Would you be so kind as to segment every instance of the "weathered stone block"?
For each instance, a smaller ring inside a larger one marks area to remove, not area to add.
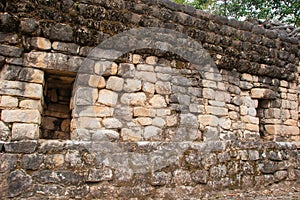
[[[75,104],[78,105],[94,105],[97,100],[98,96],[98,89],[87,87],[79,87],[76,92],[74,99],[76,100]]]
[[[0,122],[0,141],[6,141],[8,138],[10,134],[10,130],[8,126],[4,123],[1,121]]]
[[[97,130],[97,132],[92,135],[92,141],[96,141],[94,142],[101,141],[114,141],[119,139],[119,137],[120,137],[118,132],[111,130]]]
[[[106,181],[112,180],[113,174],[111,169],[107,168],[103,168],[101,169],[89,169],[88,174],[85,181],[88,182],[95,182],[93,183],[97,182]]]
[[[162,130],[161,129],[154,126],[148,126],[144,129],[143,136],[146,140],[150,140],[148,139],[152,140],[152,139],[156,140],[160,138],[162,133]]]
[[[124,87],[124,91],[129,92],[136,92],[141,90],[142,86],[142,84],[140,80],[130,79],[126,79],[125,82]]]
[[[140,117],[135,120],[139,123],[139,124],[143,126],[147,126],[152,124],[152,119],[148,117]]]
[[[167,107],[167,104],[164,97],[160,95],[154,95],[150,100],[149,102],[152,106],[156,108],[160,108]]]
[[[155,56],[150,56],[146,58],[145,62],[150,65],[154,65],[157,64],[158,58]]]
[[[27,192],[31,189],[32,185],[32,178],[22,170],[16,170],[12,172],[11,172],[8,177],[7,179],[8,185],[8,196],[11,197],[15,197],[25,192]]]
[[[38,139],[39,137],[39,126],[36,124],[26,124],[14,123],[12,127],[12,140],[23,140],[30,139],[28,140],[34,139]]]
[[[171,94],[171,84],[172,83],[168,82],[157,81],[155,85],[155,91],[159,94],[165,95],[170,94]]]
[[[156,73],[151,72],[137,71],[136,73],[135,71],[135,76],[137,79],[149,82],[154,83],[157,81]]]
[[[0,55],[11,57],[21,57],[22,53],[23,53],[23,49],[18,47],[12,46],[1,44],[0,47]]]
[[[11,153],[25,153],[29,154],[35,152],[35,149],[36,151],[38,145],[37,141],[33,141],[33,140],[31,141],[25,141],[9,142],[4,144],[4,148],[6,152]]]
[[[38,37],[34,37],[30,39],[29,38],[29,42],[31,46],[37,49],[42,50],[50,50],[51,48],[51,44],[50,40],[46,39],[47,38]]]
[[[113,118],[106,118],[102,120],[102,122],[105,128],[113,129],[117,129],[122,127],[122,123],[117,119]]]
[[[16,108],[18,105],[18,98],[13,97],[9,96],[2,96],[1,99],[0,106],[6,108]]]
[[[124,83],[124,79],[118,77],[112,76],[108,79],[106,86],[107,89],[110,89],[114,91],[122,91]]]
[[[152,173],[151,175],[150,184],[154,186],[163,186],[169,184],[171,181],[172,177],[171,173],[161,172],[155,172],[157,173]]]
[[[255,99],[275,99],[276,97],[276,93],[273,91],[269,89],[263,88],[255,88],[251,89],[251,97]]]
[[[39,111],[37,110],[3,110],[2,112],[1,119],[5,122],[16,122],[33,123],[40,124],[41,120],[41,115]]]
[[[208,106],[205,108],[207,113],[210,114],[218,116],[228,116],[228,109],[226,108],[216,107],[210,106]]]
[[[36,99],[41,99],[43,95],[43,90],[42,85],[38,84],[31,83],[27,83],[15,81],[9,81],[1,80],[0,83],[0,94],[5,95],[9,95],[25,97]]]
[[[151,112],[150,109],[142,107],[135,107],[134,110],[133,115],[139,117],[147,117],[151,116]]]
[[[76,44],[72,43],[57,42],[53,42],[52,47],[55,50],[69,53],[74,54],[78,54],[79,52],[79,48],[80,46]]]
[[[202,184],[206,184],[208,180],[209,176],[209,173],[205,170],[197,170],[191,174],[191,177],[194,182]]]
[[[101,76],[105,76],[105,77],[107,76],[116,75],[118,71],[118,65],[116,63],[107,61],[99,61],[95,63],[94,70],[95,73]]]
[[[28,155],[23,155],[22,159],[21,160],[21,166],[23,169],[30,170],[35,170],[39,169],[39,168],[43,161],[43,155],[39,154],[30,154]]]
[[[75,113],[75,117],[79,117],[77,116],[84,117],[109,117],[113,115],[114,109],[112,108],[101,106],[82,106],[75,109],[74,110],[76,114]]]
[[[152,83],[147,82],[143,83],[143,91],[151,94],[154,94],[155,90],[155,85]]]
[[[144,64],[141,64],[137,65],[137,70],[141,71],[145,71],[152,72],[154,71],[154,66],[152,65]]]
[[[121,134],[124,141],[141,141],[142,139],[142,130],[139,128],[135,128],[127,129],[129,128],[124,128],[121,130]]]
[[[145,105],[146,100],[146,96],[145,93],[140,92],[138,93],[126,93],[122,95],[121,99],[121,103],[128,105],[141,106]]]
[[[118,99],[118,94],[115,92],[109,90],[103,89],[99,92],[98,102],[108,106],[116,106]]]

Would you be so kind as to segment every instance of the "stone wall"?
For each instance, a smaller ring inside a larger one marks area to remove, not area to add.
[[[263,24],[231,20],[187,7],[177,5],[166,0],[149,1],[117,0],[62,0],[36,0],[0,1],[0,161],[0,190],[1,198],[56,197],[74,198],[139,197],[179,198],[188,195],[198,198],[211,189],[242,188],[265,186],[283,181],[299,181],[299,151],[294,143],[276,143],[299,141],[298,111],[299,103],[298,85],[299,73],[299,40],[281,31],[266,29]],[[138,38],[114,41],[114,49],[109,49],[107,56],[117,51],[124,52],[111,61],[105,57],[91,58],[93,48],[126,30],[140,27],[156,27],[170,29],[182,34],[174,38],[160,35],[168,51],[153,47],[151,42]],[[133,49],[140,42],[149,49]],[[182,48],[190,52],[190,57],[180,53]],[[174,46],[174,42],[185,41],[183,46]],[[198,46],[198,51],[186,48]],[[212,59],[204,59],[203,55],[209,55]],[[191,37],[187,41],[182,35]]]

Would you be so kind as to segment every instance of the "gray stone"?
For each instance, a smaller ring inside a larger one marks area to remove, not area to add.
[[[273,161],[282,161],[283,160],[282,156],[283,155],[279,152],[270,151],[269,154],[269,159]]]
[[[259,155],[259,151],[255,150],[249,150],[248,152],[249,160],[253,161],[258,160],[259,160],[260,156]]]
[[[217,166],[213,166],[210,170],[210,175],[213,179],[217,179],[220,178],[225,177],[227,173],[227,169],[225,165],[219,165]]]
[[[58,23],[57,24],[53,24],[50,28],[50,30],[46,31],[45,30],[45,35],[49,38],[53,40],[63,41],[70,42],[73,40],[73,30],[71,26],[66,24]]]
[[[14,154],[4,153],[6,154],[1,153],[0,156],[0,173],[5,173],[13,171],[15,169],[16,169],[18,162],[18,154]]]
[[[162,95],[171,94],[171,86],[170,82],[167,82],[157,81],[155,85],[155,89],[158,94],[164,94]]]
[[[23,171],[21,170],[16,170],[12,172],[11,172],[8,177],[7,179],[8,185],[8,196],[11,197],[15,197],[30,190],[32,186],[32,178]]]
[[[137,71],[136,73],[135,71],[135,76],[137,79],[149,82],[154,83],[157,81],[156,74],[156,73],[151,72]]]
[[[218,128],[212,127],[207,127],[204,132],[203,135],[204,142],[205,141],[214,141],[219,140],[219,133],[217,129]]]
[[[116,106],[118,99],[118,93],[108,90],[104,89],[102,90],[100,90],[99,95],[98,102],[108,106]]]
[[[39,126],[36,124],[28,124],[18,123],[14,123],[12,129],[12,140],[18,140],[35,139],[39,139]]]
[[[107,119],[103,119],[102,122],[105,127],[105,128],[112,129],[117,129],[122,127],[122,124],[118,119],[114,118],[105,118]]]
[[[97,130],[97,132],[92,135],[92,141],[96,141],[94,142],[101,141],[113,141],[118,140],[120,136],[118,132],[111,130]]]
[[[147,98],[145,94],[145,93],[140,92],[138,93],[126,93],[122,95],[121,99],[121,103],[125,104],[126,105],[141,106],[145,105],[145,102]]]
[[[31,33],[36,31],[39,25],[37,20],[33,18],[25,18],[21,20],[20,25],[21,32],[26,33]]]
[[[161,186],[168,185],[171,181],[172,177],[171,173],[161,172],[156,172],[151,174],[150,184],[154,186]]]
[[[180,117],[180,127],[184,127],[195,128],[197,129],[199,125],[198,120],[196,116],[192,114],[181,114]]]
[[[8,138],[10,134],[10,130],[9,128],[4,122],[0,121],[0,141],[6,141]]]
[[[160,95],[155,95],[149,100],[151,101],[149,101],[151,105],[155,108],[162,108],[167,107],[167,104],[164,97]]]
[[[118,77],[112,76],[108,79],[106,86],[107,89],[110,89],[114,91],[122,91],[124,83],[124,79]]]
[[[161,137],[162,131],[161,129],[154,126],[147,126],[144,131],[143,133],[143,137],[147,140],[152,139],[159,139]]]
[[[180,170],[182,169],[174,171],[174,176],[173,181],[174,181],[176,185],[189,185],[192,181],[192,179],[190,173],[188,171]]]
[[[72,43],[57,42],[53,42],[52,47],[55,50],[68,53],[75,54],[75,55],[79,53],[79,48],[80,46],[76,44]]]
[[[21,57],[22,53],[23,53],[23,49],[18,47],[5,45],[1,44],[3,45],[0,45],[0,54],[4,56],[13,57]]]
[[[34,172],[32,175],[33,178],[38,181],[38,182],[47,184],[48,183],[54,183],[66,185],[76,185],[80,183],[84,180],[82,175],[77,174],[76,172],[66,171],[61,171],[43,170],[39,170],[41,171]]]
[[[23,169],[30,170],[35,170],[39,169],[40,166],[43,162],[43,155],[39,154],[30,154],[28,155],[23,155],[22,159],[21,160],[21,166]]]
[[[191,174],[191,177],[194,182],[202,184],[206,184],[208,180],[209,176],[209,173],[205,170],[197,170]]]
[[[36,150],[38,145],[37,141],[20,141],[16,142],[9,142],[4,144],[4,148],[6,152],[11,153],[32,153]]]
[[[5,122],[18,122],[29,123],[33,123],[40,124],[41,122],[41,115],[39,111],[37,110],[3,110],[2,113],[1,119]]]
[[[277,181],[281,181],[287,178],[288,176],[288,172],[286,171],[278,171],[274,173],[274,177]]]
[[[74,98],[76,106],[77,105],[94,105],[97,100],[98,96],[98,89],[86,87],[79,87],[77,90]],[[101,97],[102,99],[102,96]]]
[[[140,80],[130,79],[126,79],[125,82],[124,87],[124,91],[129,92],[136,92],[141,90],[142,86],[142,84]]]
[[[103,181],[107,181],[112,180],[113,174],[111,169],[107,168],[103,168],[101,169],[89,169],[88,174],[86,178],[85,182],[92,182],[94,183]]]
[[[261,172],[265,174],[271,174],[275,172],[279,169],[278,166],[278,164],[274,162],[270,161],[265,161],[264,163],[259,166]]]

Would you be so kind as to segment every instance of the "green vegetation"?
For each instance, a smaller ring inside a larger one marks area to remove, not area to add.
[[[199,9],[206,10],[219,15],[230,17],[238,19],[248,18],[252,18],[270,20],[277,20],[283,23],[293,24],[296,26],[300,26],[300,0],[174,0],[176,3],[190,5],[195,7]]]

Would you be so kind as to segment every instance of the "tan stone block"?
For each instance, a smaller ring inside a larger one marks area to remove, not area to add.
[[[151,125],[152,123],[152,119],[148,117],[140,117],[136,119],[139,124],[143,126]]]
[[[141,90],[142,86],[142,82],[139,80],[131,79],[127,79],[125,80],[124,91],[129,92],[136,92]]]
[[[220,127],[226,130],[232,129],[231,128],[232,123],[230,119],[226,118],[228,119],[224,118],[220,118],[219,121],[219,123]]]
[[[243,75],[242,73],[242,80],[252,82],[253,80],[252,76],[253,75],[249,74],[244,73]]]
[[[26,97],[34,99],[41,99],[43,95],[43,89],[42,85],[33,83],[27,83],[15,81],[12,81],[0,80],[0,95],[10,95],[15,96]]]
[[[267,124],[281,124],[281,119],[264,119],[264,122]]]
[[[150,111],[150,109],[142,107],[134,107],[134,116],[144,117],[148,117],[151,116]]]
[[[241,119],[243,122],[248,123],[255,124],[259,124],[259,118],[251,116],[242,116]]]
[[[239,113],[234,111],[230,111],[232,112],[229,112],[229,118],[233,120],[237,120],[239,117]]]
[[[219,118],[213,115],[199,115],[198,118],[199,123],[202,125],[207,126],[211,126],[215,127],[219,125]]]
[[[157,81],[155,85],[155,92],[156,90],[157,94],[161,94],[165,95],[167,94],[171,94],[171,89],[172,91],[171,84],[172,83],[168,82]]]
[[[292,126],[297,126],[298,125],[298,121],[296,120],[291,119],[287,119],[284,123],[285,125]]]
[[[288,86],[288,82],[284,80],[281,80],[280,82],[280,86],[283,87],[287,88]]]
[[[37,110],[2,110],[1,119],[5,122],[18,122],[29,123],[33,123],[40,124],[41,122],[41,116],[39,111]]]
[[[255,124],[245,124],[245,129],[250,131],[259,132],[259,125]]]
[[[82,117],[78,118],[74,118],[76,119],[72,120],[73,124],[73,129],[89,129],[96,130],[102,128],[102,126],[100,122],[100,119],[99,119],[95,117]]]
[[[228,110],[227,108],[215,107],[211,106],[207,106],[206,108],[206,112],[209,114],[215,115],[218,116],[228,116]]]
[[[215,81],[207,80],[202,80],[202,83],[203,87],[208,88],[216,89],[217,87],[217,83]]]
[[[143,62],[142,56],[137,54],[133,54],[132,56],[132,60],[133,64],[138,64]]]
[[[106,86],[107,89],[110,89],[114,91],[122,91],[124,83],[124,79],[118,77],[112,76],[108,79]]]
[[[36,124],[30,124],[14,123],[12,127],[12,140],[21,140],[28,139],[30,140],[39,139],[39,126]]]
[[[106,82],[103,76],[91,75],[89,76],[88,85],[91,87],[95,87],[100,89],[105,88],[106,84]]]
[[[141,106],[145,105],[145,102],[147,98],[145,94],[141,92],[137,93],[126,93],[122,95],[121,99],[121,103],[128,105]]]
[[[124,141],[133,141],[131,142],[141,141],[142,139],[142,131],[139,129],[133,129],[123,128],[121,131],[121,135]]]
[[[149,94],[154,94],[155,90],[155,85],[152,83],[146,82],[143,84],[143,88],[142,88],[144,92],[151,93]]]
[[[9,96],[2,96],[1,98],[0,107],[7,108],[14,108],[18,107],[18,98]]]
[[[214,90],[210,88],[204,88],[203,91],[203,97],[206,99],[215,99],[215,90]]]
[[[178,121],[178,116],[177,115],[173,115],[171,116],[167,116],[166,121],[167,126],[169,126],[169,127],[177,125]]]
[[[103,76],[107,76],[116,75],[118,71],[118,65],[116,63],[108,61],[99,61],[95,63],[94,70],[96,74]]]
[[[113,115],[114,109],[109,107],[103,106],[82,106],[84,107],[78,106],[75,110],[74,108],[75,117],[111,117]]]
[[[266,128],[266,132],[271,135],[281,135],[285,136],[292,135],[298,135],[299,133],[299,128],[297,126],[293,126],[277,125],[266,125],[265,128]]]
[[[50,40],[45,38],[39,37],[34,37],[30,39],[30,45],[40,50],[50,50],[51,48],[51,44]]]
[[[167,104],[164,97],[160,95],[154,95],[150,100],[149,102],[151,105],[152,106],[155,108],[160,108],[167,107]]]
[[[255,88],[251,89],[251,97],[255,99],[275,99],[276,97],[276,93],[273,91],[269,89],[265,88]]]
[[[104,89],[101,89],[99,93],[98,102],[108,106],[116,106],[118,99],[118,93],[108,90]]]
[[[154,56],[150,56],[146,58],[146,63],[152,65],[153,65],[157,64],[158,58]]]

